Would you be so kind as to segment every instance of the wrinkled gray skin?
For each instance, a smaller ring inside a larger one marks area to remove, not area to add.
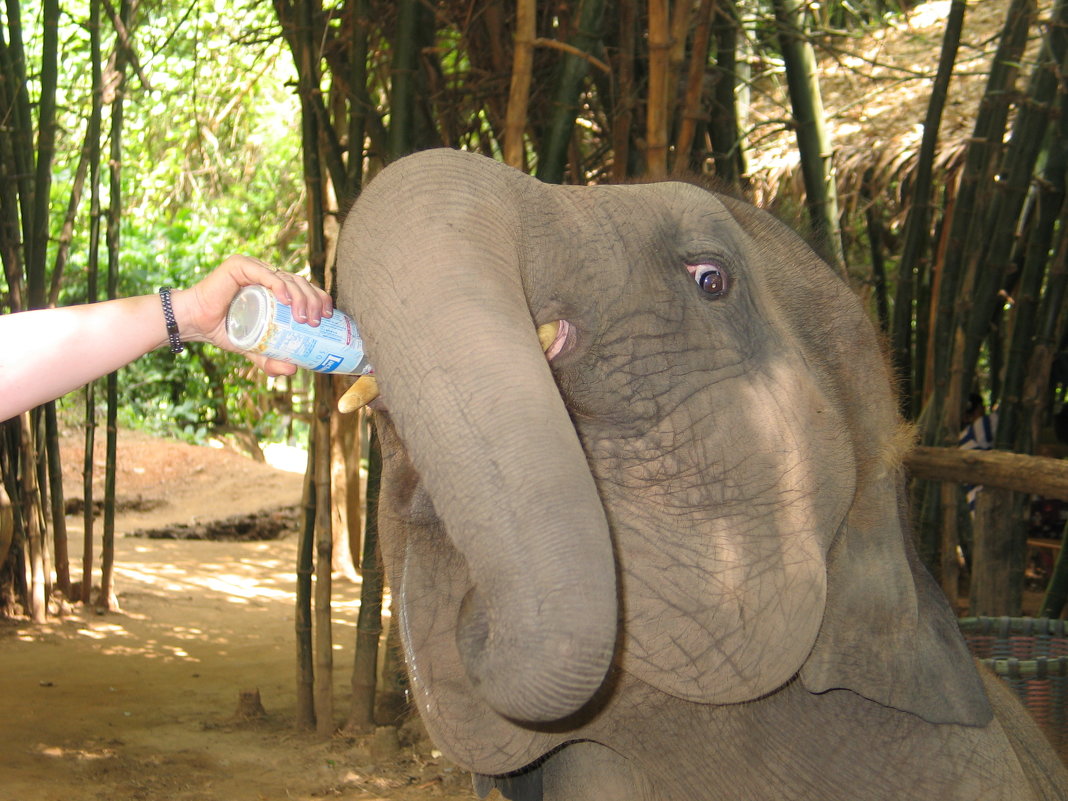
[[[1006,691],[978,675],[936,586],[916,563],[902,513],[901,436],[890,381],[872,328],[850,290],[789,229],[759,210],[681,182],[618,187],[552,187],[476,155],[434,150],[399,161],[370,183],[344,223],[339,250],[339,305],[357,318],[382,389],[377,418],[385,458],[380,530],[415,700],[433,739],[446,756],[474,772],[480,793],[496,786],[513,799],[852,799],[1020,799],[1068,797],[1065,770]],[[558,319],[571,325],[561,353],[542,354],[535,327]],[[729,275],[729,291],[716,298],[695,281],[708,264]]]

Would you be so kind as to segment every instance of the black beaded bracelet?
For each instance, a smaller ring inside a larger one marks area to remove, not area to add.
[[[175,354],[181,353],[184,349],[184,345],[180,339],[179,330],[173,310],[170,293],[171,291],[169,287],[160,287],[159,292],[162,305],[171,352]]]

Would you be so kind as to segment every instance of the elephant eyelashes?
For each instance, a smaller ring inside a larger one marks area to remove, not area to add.
[[[717,264],[699,264],[697,265],[687,265],[687,269],[693,276],[701,290],[712,298],[720,298],[727,294],[730,284],[729,276],[726,270]]]

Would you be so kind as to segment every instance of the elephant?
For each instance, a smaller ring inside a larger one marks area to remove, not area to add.
[[[912,444],[878,335],[857,296],[796,232],[766,211],[686,180],[585,187],[550,185],[482,155],[441,148],[400,158],[371,180],[346,214],[338,241],[338,306],[355,317],[381,394],[371,404],[383,461],[377,525],[414,704],[439,751],[472,774],[479,796],[496,789],[513,800],[838,799],[1068,799],[1068,776],[1058,757],[1012,695],[971,659],[946,600],[913,551],[902,462]]]

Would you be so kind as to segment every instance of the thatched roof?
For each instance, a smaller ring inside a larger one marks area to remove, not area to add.
[[[896,191],[914,167],[950,4],[949,0],[934,0],[916,6],[907,19],[893,26],[862,35],[834,37],[819,43],[817,54],[821,64],[820,82],[824,107],[834,145],[840,204],[846,213],[858,203],[865,174],[869,169],[872,193],[886,197],[888,190]],[[936,169],[940,184],[955,179],[987,80],[987,75],[1010,0],[984,0],[969,4],[955,70],[941,124]],[[778,73],[763,79],[752,100],[748,156],[756,200],[768,203],[786,189],[797,198],[803,196],[795,135],[780,122],[790,118],[784,75]],[[1040,30],[1035,30],[1018,86],[1023,86],[1032,65]],[[1050,2],[1040,2],[1040,21],[1047,21]],[[900,197],[897,212],[902,217],[906,201]]]

